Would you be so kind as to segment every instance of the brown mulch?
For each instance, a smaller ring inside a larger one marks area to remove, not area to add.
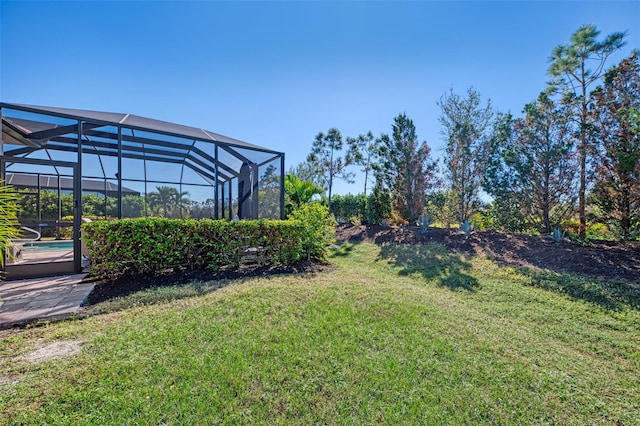
[[[452,229],[431,228],[423,235],[418,227],[342,226],[337,228],[337,240],[355,243],[363,241],[367,241],[379,244],[422,244],[431,242],[440,243],[455,252],[466,254],[482,254],[504,265],[520,267],[530,267],[559,272],[568,272],[591,277],[614,279],[620,279],[640,284],[640,242],[618,242],[600,241],[585,243],[571,241],[567,239],[560,244],[547,237],[491,231],[475,231],[467,240],[461,231]]]

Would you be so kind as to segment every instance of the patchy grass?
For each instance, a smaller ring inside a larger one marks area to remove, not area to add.
[[[613,305],[576,297],[564,288],[614,285],[551,273],[543,276],[498,266],[488,260],[454,255],[439,246],[376,246],[364,243],[344,246],[333,257],[336,269],[320,274],[247,279],[216,288],[218,284],[197,283],[182,288],[155,289],[103,306],[102,311],[115,311],[83,319],[0,333],[0,424],[316,424],[636,424],[640,415],[640,316],[637,293],[624,291]],[[65,358],[35,363],[25,362],[26,354],[59,340],[83,342],[82,350]]]

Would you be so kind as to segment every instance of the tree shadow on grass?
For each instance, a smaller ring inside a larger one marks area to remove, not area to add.
[[[473,292],[480,286],[477,279],[467,273],[471,268],[471,264],[463,260],[462,255],[451,252],[444,246],[437,244],[426,244],[404,245],[389,244],[382,246],[379,256],[379,260],[385,260],[390,264],[401,268],[399,274],[404,275],[418,274],[428,280],[432,280],[443,286],[455,291],[463,290]]]
[[[574,300],[587,302],[601,307],[605,309],[618,311],[627,308],[640,310],[640,283],[636,284],[620,280],[611,280],[588,277],[565,273],[557,273],[549,271],[538,271],[528,268],[518,268],[521,273],[530,278],[529,285],[539,288],[565,294]]]
[[[355,243],[349,242],[339,241],[335,246],[331,247],[330,255],[329,257],[349,257],[355,248],[356,244],[361,242],[353,242]]]

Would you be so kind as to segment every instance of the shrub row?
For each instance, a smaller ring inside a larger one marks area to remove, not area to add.
[[[275,220],[242,221],[234,222],[205,219],[200,220],[188,219],[141,218],[91,222],[83,225],[83,238],[89,249],[92,276],[113,277],[146,273],[156,273],[170,269],[237,269],[244,261],[256,261],[264,265],[290,265],[304,259],[323,258],[325,249],[331,238],[329,228],[322,225],[325,218],[321,218],[320,224],[296,219],[283,221]]]
[[[342,195],[334,195],[331,204],[331,212],[340,224],[348,223],[353,225],[368,224],[378,224],[384,221],[392,218],[391,198],[389,193],[378,186],[376,186],[371,194],[367,196],[363,194],[355,195],[350,194]]]

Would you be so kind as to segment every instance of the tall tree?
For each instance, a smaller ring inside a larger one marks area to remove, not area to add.
[[[479,92],[471,87],[464,98],[452,92],[443,95],[438,103],[442,111],[439,120],[442,126],[442,133],[447,143],[444,161],[451,191],[454,194],[458,213],[458,219],[462,222],[468,219],[471,215],[473,207],[479,203],[478,193],[481,186],[481,182],[485,167],[488,150],[493,114],[490,100],[483,104]]]
[[[394,206],[401,217],[410,222],[416,221],[422,212],[425,204],[426,190],[434,179],[436,163],[430,160],[430,149],[426,142],[419,142],[413,121],[404,114],[400,114],[394,120],[391,137],[385,134],[381,136],[380,156],[383,160],[377,177],[391,190]]]
[[[305,181],[311,182],[313,183],[322,189],[326,187],[326,181],[322,169],[319,165],[314,162],[307,161],[303,161],[297,165],[289,168],[288,174],[294,175],[299,179]],[[323,190],[322,194],[325,192]]]
[[[549,60],[550,64],[548,74],[555,79],[551,82],[561,89],[565,99],[571,102],[575,109],[573,114],[577,127],[578,150],[580,155],[579,204],[580,235],[585,235],[586,229],[586,198],[588,155],[590,150],[589,141],[590,126],[587,105],[588,101],[587,92],[588,88],[598,80],[602,74],[607,58],[613,53],[624,45],[625,33],[617,32],[610,34],[602,41],[597,40],[600,33],[594,25],[584,25],[574,32],[568,45],[562,44],[557,46],[553,51]],[[589,64],[594,64],[594,68],[590,68]]]
[[[499,217],[500,224],[511,230],[522,230],[533,227],[543,232],[550,233],[552,226],[558,226],[574,212],[576,196],[574,186],[577,167],[575,159],[567,109],[564,105],[555,105],[548,92],[542,92],[536,101],[526,105],[524,109],[525,119],[514,119],[510,115],[500,117],[492,144],[492,150],[487,163],[484,185],[485,189],[494,199],[495,207],[499,207],[507,215]]]
[[[341,179],[349,183],[353,183],[354,174],[346,171],[346,167],[350,165],[352,160],[349,156],[340,157],[343,147],[343,141],[339,130],[335,128],[330,128],[326,134],[321,132],[317,134],[307,161],[316,165],[325,178],[328,195],[328,206],[330,210],[333,184],[335,179]]]
[[[516,146],[509,154],[507,162],[512,165],[525,196],[525,204],[536,223],[541,223],[541,230],[548,234],[553,226],[557,226],[574,212],[575,196],[574,185],[577,168],[573,153],[573,142],[571,137],[567,109],[564,105],[557,106],[546,92],[542,92],[536,101],[525,106],[526,118],[520,126],[521,130]]]
[[[590,107],[596,130],[596,135],[600,148],[596,170],[596,182],[593,193],[593,198],[602,212],[605,219],[613,220],[620,229],[622,238],[629,239],[635,237],[634,233],[640,232],[640,64],[637,50],[606,73],[603,85],[592,92]]]
[[[533,225],[541,231],[550,233],[552,226],[558,226],[574,212],[575,198],[574,184],[577,169],[566,106],[556,105],[550,97],[548,92],[542,92],[536,101],[525,106],[525,118],[505,121],[501,124],[512,127],[500,129],[498,153],[503,157],[498,161],[494,157],[488,162],[487,173],[488,180],[493,179],[492,184],[487,187],[496,202],[504,208],[519,210],[508,212],[512,216],[519,217],[526,222],[520,225],[507,222],[510,226],[522,229]]]
[[[361,134],[356,138],[347,137],[347,143],[349,147],[348,155],[353,163],[361,166],[361,171],[364,172],[364,195],[367,196],[367,186],[369,182],[373,177],[373,172],[377,165],[379,151],[378,140],[375,139],[373,134],[370,130],[366,135]]]
[[[516,176],[507,160],[511,156],[511,152],[516,145],[519,134],[519,128],[522,124],[522,120],[514,118],[510,113],[498,113],[494,123],[493,135],[491,139],[489,153],[482,185],[485,192],[492,196],[493,201],[490,213],[497,228],[508,231],[521,232],[527,230],[529,226],[525,210],[526,203],[524,199],[522,189]]]

